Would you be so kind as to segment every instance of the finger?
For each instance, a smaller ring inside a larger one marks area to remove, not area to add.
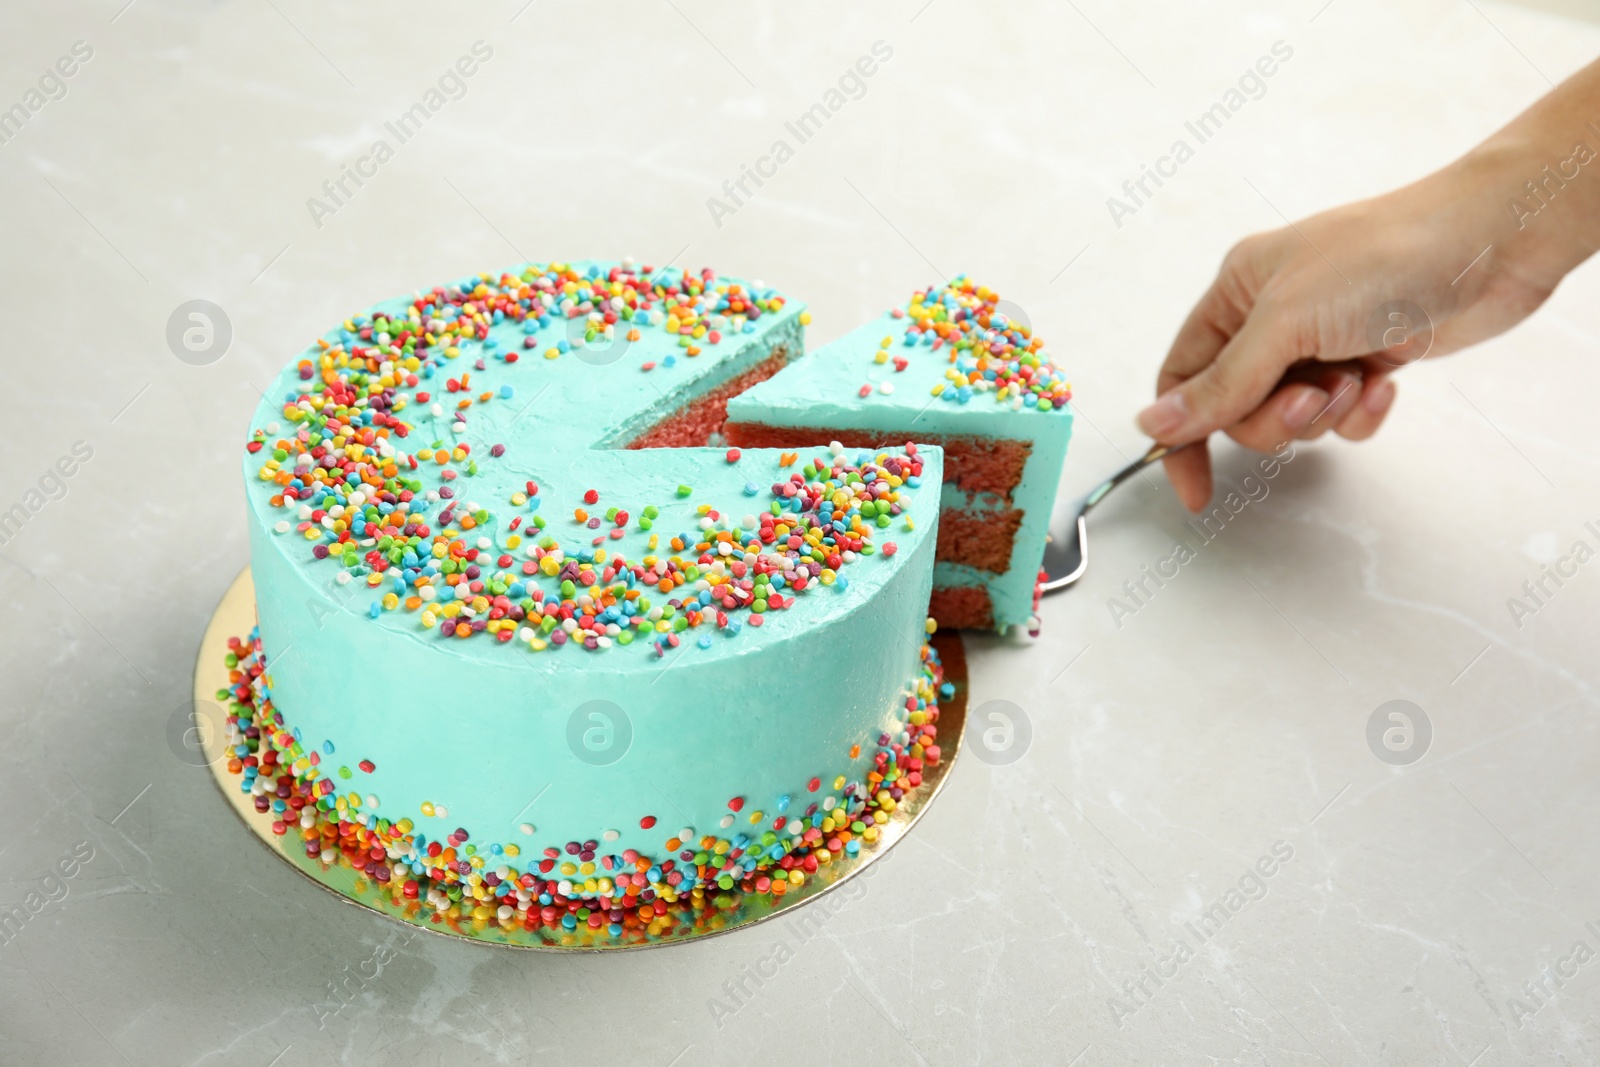
[[[1363,376],[1358,370],[1344,369],[1330,369],[1319,376],[1318,384],[1327,396],[1326,404],[1315,411],[1311,420],[1299,434],[1300,439],[1312,440],[1333,429],[1352,411],[1358,406],[1363,394]]]
[[[1319,413],[1327,409],[1331,398],[1329,393],[1317,385],[1305,382],[1291,382],[1281,386],[1256,410],[1226,431],[1229,437],[1245,447],[1264,452],[1273,451],[1287,441],[1299,438],[1309,429]]]
[[[1203,440],[1188,448],[1166,456],[1163,460],[1164,469],[1181,503],[1189,512],[1198,512],[1210,501],[1213,490],[1213,481],[1207,442]]]
[[[1299,336],[1287,320],[1258,308],[1217,355],[1216,359],[1182,384],[1163,392],[1157,401],[1139,413],[1138,422],[1142,430],[1162,443],[1179,444],[1197,440],[1215,430],[1232,426],[1256,409],[1274,389],[1285,370],[1301,355]]]
[[[1164,393],[1192,377],[1215,359],[1217,355],[1243,324],[1247,312],[1231,294],[1233,287],[1220,274],[1189,314],[1175,337],[1158,375],[1157,394]]]
[[[1365,440],[1375,433],[1391,409],[1396,395],[1396,382],[1387,375],[1379,375],[1367,380],[1363,389],[1360,403],[1337,424],[1337,432],[1342,436],[1353,441]]]
[[[1282,245],[1269,233],[1245,238],[1231,248],[1225,257],[1214,280],[1190,312],[1171,345],[1158,379],[1158,395],[1192,377],[1214,361],[1218,354],[1243,326],[1254,305],[1264,279],[1272,273]]]

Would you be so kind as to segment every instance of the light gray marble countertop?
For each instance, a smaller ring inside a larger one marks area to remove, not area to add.
[[[0,941],[0,1062],[136,1065],[613,1062],[667,1064],[1572,1064],[1600,1062],[1600,966],[1573,958],[1576,943],[1600,953],[1599,853],[1600,563],[1586,563],[1525,619],[1507,605],[1579,541],[1600,549],[1595,400],[1600,384],[1600,263],[1581,268],[1530,322],[1477,350],[1405,370],[1395,415],[1372,443],[1305,446],[1209,541],[1190,527],[1158,474],[1124,488],[1096,514],[1094,564],[1080,589],[1047,602],[1039,641],[970,640],[975,701],[1010,700],[1030,719],[1031,745],[1010,764],[963,756],[945,793],[863,893],[806,938],[779,924],[672,950],[598,958],[519,954],[426,938],[329,900],[248,839],[204,773],[173,758],[166,733],[188,693],[199,633],[247,553],[236,451],[259,385],[324,326],[380,297],[525,258],[632,254],[760,278],[810,302],[819,344],[947,272],[967,270],[1019,303],[1073,374],[1080,403],[1064,491],[1080,494],[1143,446],[1131,423],[1174,329],[1237,236],[1408,181],[1454,157],[1600,51],[1600,24],[1554,13],[1566,0],[1519,7],[1491,0],[1219,0],[1163,5],[1107,0],[977,6],[946,0],[810,5],[788,12],[684,0],[634,4],[324,5],[302,0],[72,0],[8,9],[0,37],[0,108],[20,101],[77,41],[93,53],[0,149],[0,385],[5,401],[0,511],[20,501],[77,441],[93,455],[0,551],[0,902],[59,896]],[[1137,211],[1114,222],[1106,203],[1280,40],[1293,57]],[[180,363],[164,341],[173,308],[198,297],[221,305],[232,345],[209,366]],[[1407,766],[1380,761],[1367,741],[1369,717],[1389,700],[1412,701],[1432,725],[1426,754]],[[480,39],[493,54],[403,145],[386,129]],[[894,53],[803,145],[785,130],[880,40]],[[1132,613],[1116,619],[1107,603],[1184,539],[1196,556]],[[350,197],[316,219],[306,203],[382,138],[395,150]],[[728,214],[706,204],[782,138],[794,153]],[[1222,448],[1223,479],[1239,484],[1254,458]]]

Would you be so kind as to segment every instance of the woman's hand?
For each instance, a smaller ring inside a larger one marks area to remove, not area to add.
[[[1591,252],[1600,226],[1600,157],[1584,165],[1571,161],[1574,140],[1585,125],[1567,112],[1600,107],[1600,63],[1579,74],[1472,154],[1419,182],[1380,197],[1318,214],[1289,227],[1248,237],[1228,252],[1218,276],[1180,329],[1157,379],[1158,400],[1138,415],[1139,427],[1162,444],[1200,443],[1163,461],[1183,504],[1195,512],[1209,501],[1213,487],[1205,438],[1218,429],[1245,446],[1266,451],[1290,439],[1313,439],[1331,430],[1354,441],[1376,432],[1396,398],[1392,371],[1421,357],[1446,354],[1507,330],[1540,306],[1565,273]],[[1579,174],[1544,184],[1546,202],[1524,184],[1546,178],[1545,166]],[[1525,205],[1520,213],[1511,203],[1520,193]]]

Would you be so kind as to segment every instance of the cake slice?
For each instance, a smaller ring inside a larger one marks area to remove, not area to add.
[[[945,457],[931,614],[942,626],[1002,630],[1021,623],[1036,631],[1037,589],[1048,523],[1072,427],[1071,388],[1026,324],[1005,317],[996,293],[959,276],[948,284],[916,292],[908,301],[727,401],[724,433],[732,444],[750,447],[812,446],[833,440],[853,449],[910,441],[939,445]]]

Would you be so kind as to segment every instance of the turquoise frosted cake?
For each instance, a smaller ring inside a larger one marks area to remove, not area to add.
[[[1036,632],[1040,569],[1047,531],[1071,431],[1070,387],[1028,326],[1003,314],[997,294],[960,276],[948,284],[916,292],[910,300],[728,401],[725,434],[736,444],[755,446],[835,439],[854,449],[909,439],[943,446],[944,482],[931,614],[943,626],[987,629],[1023,625]]]
[[[549,930],[577,938],[639,938],[686,920],[718,892],[783,894],[834,859],[855,854],[938,756],[939,661],[926,642],[943,467],[940,447],[904,443],[872,450],[799,439],[783,448],[731,448],[718,436],[727,400],[800,356],[805,313],[764,285],[624,263],[526,264],[385,302],[329,331],[276,378],[253,417],[244,457],[258,630],[230,652],[230,767],[278,832],[301,840],[307,854],[359,867],[399,903],[436,922]]]

